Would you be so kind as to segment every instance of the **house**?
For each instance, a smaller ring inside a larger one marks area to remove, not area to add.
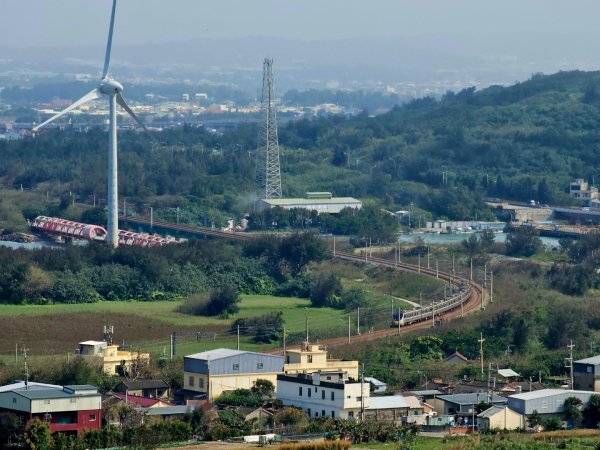
[[[49,423],[51,433],[59,432],[81,436],[85,430],[101,430],[102,412],[102,398],[95,386],[85,385],[70,385],[66,386],[48,385],[37,383],[25,383],[21,382],[2,387],[0,391],[0,410],[9,411],[19,415],[23,421],[37,419]]]
[[[512,410],[506,406],[491,406],[490,408],[477,415],[479,422],[479,429],[483,431],[495,429],[506,430],[519,430],[525,428],[525,420],[524,416]]]
[[[446,363],[469,364],[470,362],[467,357],[466,357],[457,351],[456,351],[450,355],[443,360],[444,363]]]
[[[573,374],[574,380],[573,387],[577,390],[587,390],[599,392],[600,390],[600,355],[575,361],[573,362]]]
[[[121,401],[136,407],[147,408],[157,408],[174,406],[174,404],[167,401],[163,399],[157,398],[153,398],[135,395],[119,393],[114,393],[113,396],[121,400]]]
[[[588,182],[582,179],[577,179],[570,183],[570,188],[569,190],[570,196],[581,200],[588,201],[598,199],[598,188],[591,186],[590,187]]]
[[[245,351],[225,349],[224,348],[189,355],[184,357],[184,390],[207,394],[210,403],[223,392],[242,388],[250,389],[258,379],[270,380],[275,386],[278,374],[283,373],[284,360],[283,356],[278,356]]]
[[[160,398],[165,398],[170,396],[170,386],[163,380],[141,380],[131,381],[127,380],[120,383],[115,387],[114,391],[118,393],[127,393],[130,395],[136,395],[145,397]]]
[[[364,381],[368,383],[373,386],[372,391],[372,393],[378,393],[385,392],[387,389],[387,384],[382,382],[379,380],[375,378],[371,377],[364,377]]]
[[[502,387],[500,391],[500,395],[507,396],[515,394],[520,394],[524,392],[528,392],[546,389],[546,386],[539,382],[527,381],[513,381],[506,384]]]
[[[172,406],[167,406],[156,408],[145,408],[141,410],[147,419],[152,418],[159,418],[165,421],[174,420],[183,420],[187,414],[193,414],[194,408],[188,405],[174,405]]]
[[[347,372],[341,371],[325,371],[308,374],[299,373],[294,375],[283,374],[277,375],[277,397],[286,405],[295,406],[302,409],[311,417],[325,417],[349,419],[360,418],[361,408],[368,408],[370,399],[369,392],[369,384],[349,379]]]
[[[393,421],[401,423],[414,423],[424,425],[426,421],[425,407],[417,397],[413,396],[395,395],[391,396],[386,396],[370,397],[369,404],[365,409],[365,419]]]
[[[561,389],[544,389],[535,391],[512,395],[508,397],[508,407],[520,414],[527,416],[536,411],[541,415],[548,417],[559,416],[564,412],[564,400],[570,397],[575,397],[580,399],[584,405],[589,401],[590,396],[596,393],[592,391],[567,390]]]
[[[90,361],[95,361],[102,365],[104,373],[110,375],[118,375],[124,373],[129,373],[136,370],[136,365],[149,363],[150,355],[146,353],[128,351],[120,349],[118,345],[110,345],[105,341],[92,341],[79,342],[79,356],[90,359]]]
[[[289,375],[300,373],[311,373],[319,371],[345,371],[350,378],[358,379],[358,361],[346,361],[331,359],[327,359],[327,352],[322,346],[303,342],[299,348],[288,348],[285,352],[285,356],[284,373]]]
[[[462,417],[470,417],[475,414],[476,408],[479,404],[483,403],[500,406],[507,405],[507,398],[492,394],[484,393],[466,393],[464,394],[457,394],[437,396],[432,402],[435,409],[438,415],[456,415]]]

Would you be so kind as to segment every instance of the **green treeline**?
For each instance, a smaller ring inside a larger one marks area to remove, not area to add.
[[[335,195],[375,199],[389,210],[408,210],[412,203],[415,218],[488,219],[492,217],[484,202],[486,197],[559,204],[569,203],[568,184],[574,177],[595,182],[599,175],[594,169],[600,164],[600,73],[572,71],[547,76],[539,75],[510,87],[493,86],[481,91],[466,89],[458,93],[448,93],[439,101],[429,98],[415,100],[376,117],[364,113],[353,117],[331,117],[290,121],[279,126],[284,197],[303,197],[306,191],[329,191]],[[176,206],[181,208],[181,222],[223,224],[229,216],[247,214],[253,194],[254,165],[257,131],[255,123],[245,123],[234,129],[218,132],[205,127],[186,125],[156,133],[160,144],[153,144],[140,133],[122,131],[120,138],[121,195],[138,204],[153,202],[157,216],[173,220]],[[47,130],[37,137],[14,142],[0,142],[0,184],[36,189],[62,195],[71,190],[79,201],[93,195],[105,199],[105,150],[107,138],[104,130],[95,127],[83,133],[67,127],[63,130]],[[307,226],[303,220],[290,220],[287,226],[301,228]]]
[[[104,300],[154,300],[175,299],[214,290],[225,285],[240,293],[251,294],[275,294],[292,290],[296,282],[290,277],[301,273],[309,262],[322,260],[326,254],[325,244],[317,237],[307,233],[245,244],[216,241],[191,241],[181,244],[148,249],[123,246],[114,251],[104,246],[92,244],[84,247],[68,246],[64,249],[16,250],[0,247],[0,303],[80,303]]]

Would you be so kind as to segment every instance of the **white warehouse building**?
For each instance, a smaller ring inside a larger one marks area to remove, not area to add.
[[[256,211],[261,212],[267,209],[278,207],[285,209],[305,209],[310,211],[314,210],[320,213],[336,214],[345,208],[350,208],[359,209],[363,206],[361,201],[351,197],[333,197],[331,193],[327,192],[306,192],[306,198],[281,198],[261,199],[256,201]]]
[[[590,396],[597,392],[559,389],[542,389],[540,390],[512,395],[508,397],[508,407],[522,415],[530,415],[535,411],[542,415],[546,414],[553,415],[563,414],[564,410],[564,401],[570,397],[575,397],[581,400],[584,406],[588,403]]]

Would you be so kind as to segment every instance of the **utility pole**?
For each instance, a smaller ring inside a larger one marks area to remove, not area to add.
[[[23,345],[22,350],[24,361],[25,384],[26,391],[27,389],[28,391],[29,373],[27,359],[27,353],[28,349]]]
[[[570,340],[570,344],[566,346],[569,350],[569,357],[565,360],[569,363],[565,364],[565,368],[568,368],[570,371],[570,389],[574,391],[574,385],[573,364],[573,349],[575,346],[572,341],[573,340]]]
[[[471,257],[470,262],[470,281],[474,280],[473,279],[473,260]]]
[[[430,248],[428,245],[427,250],[427,267],[429,270],[430,266]]]
[[[418,257],[418,273],[421,273],[421,256],[419,252]]]
[[[351,341],[351,317],[349,313],[348,318],[348,342],[350,345]]]
[[[480,333],[480,338],[478,341],[480,344],[480,357],[481,373],[482,377],[484,374],[484,360],[483,343],[485,340],[482,335],[482,333]]]
[[[286,328],[284,324],[283,329],[283,352],[285,358],[286,352]]]
[[[402,308],[398,307],[398,334],[400,334],[401,324],[401,309]]]
[[[432,327],[435,327],[435,304],[433,298],[432,301]]]
[[[237,349],[239,352],[240,348],[240,327],[241,326],[237,325]]]
[[[306,338],[306,342],[308,345],[309,339],[309,324],[308,315],[306,315],[305,318]]]
[[[439,273],[438,264],[438,260],[436,257],[436,279],[439,279]]]
[[[361,421],[364,421],[364,363],[362,363],[361,370]]]
[[[493,272],[494,271],[490,270],[490,303],[493,303]]]
[[[360,307],[357,307],[357,334],[360,335]]]

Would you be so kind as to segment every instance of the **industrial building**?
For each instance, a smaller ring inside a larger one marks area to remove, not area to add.
[[[570,397],[575,397],[580,399],[584,405],[589,401],[590,396],[595,394],[595,392],[574,390],[554,389],[544,389],[535,391],[512,395],[508,399],[508,407],[518,413],[526,416],[531,414],[535,411],[541,415],[554,416],[558,416],[564,412],[564,401]]]
[[[271,198],[261,199],[256,202],[256,211],[261,212],[267,209],[278,207],[285,209],[294,209],[296,208],[310,210],[314,210],[318,213],[323,213],[334,214],[338,213],[345,208],[350,208],[359,209],[363,206],[361,201],[351,197],[333,197],[331,193],[327,192],[306,192],[306,198]]]
[[[257,380],[261,379],[271,381],[275,386],[278,374],[283,373],[284,357],[259,353],[222,348],[189,355],[184,357],[184,389],[192,392],[205,393],[210,403],[223,392],[242,388],[250,389]]]

